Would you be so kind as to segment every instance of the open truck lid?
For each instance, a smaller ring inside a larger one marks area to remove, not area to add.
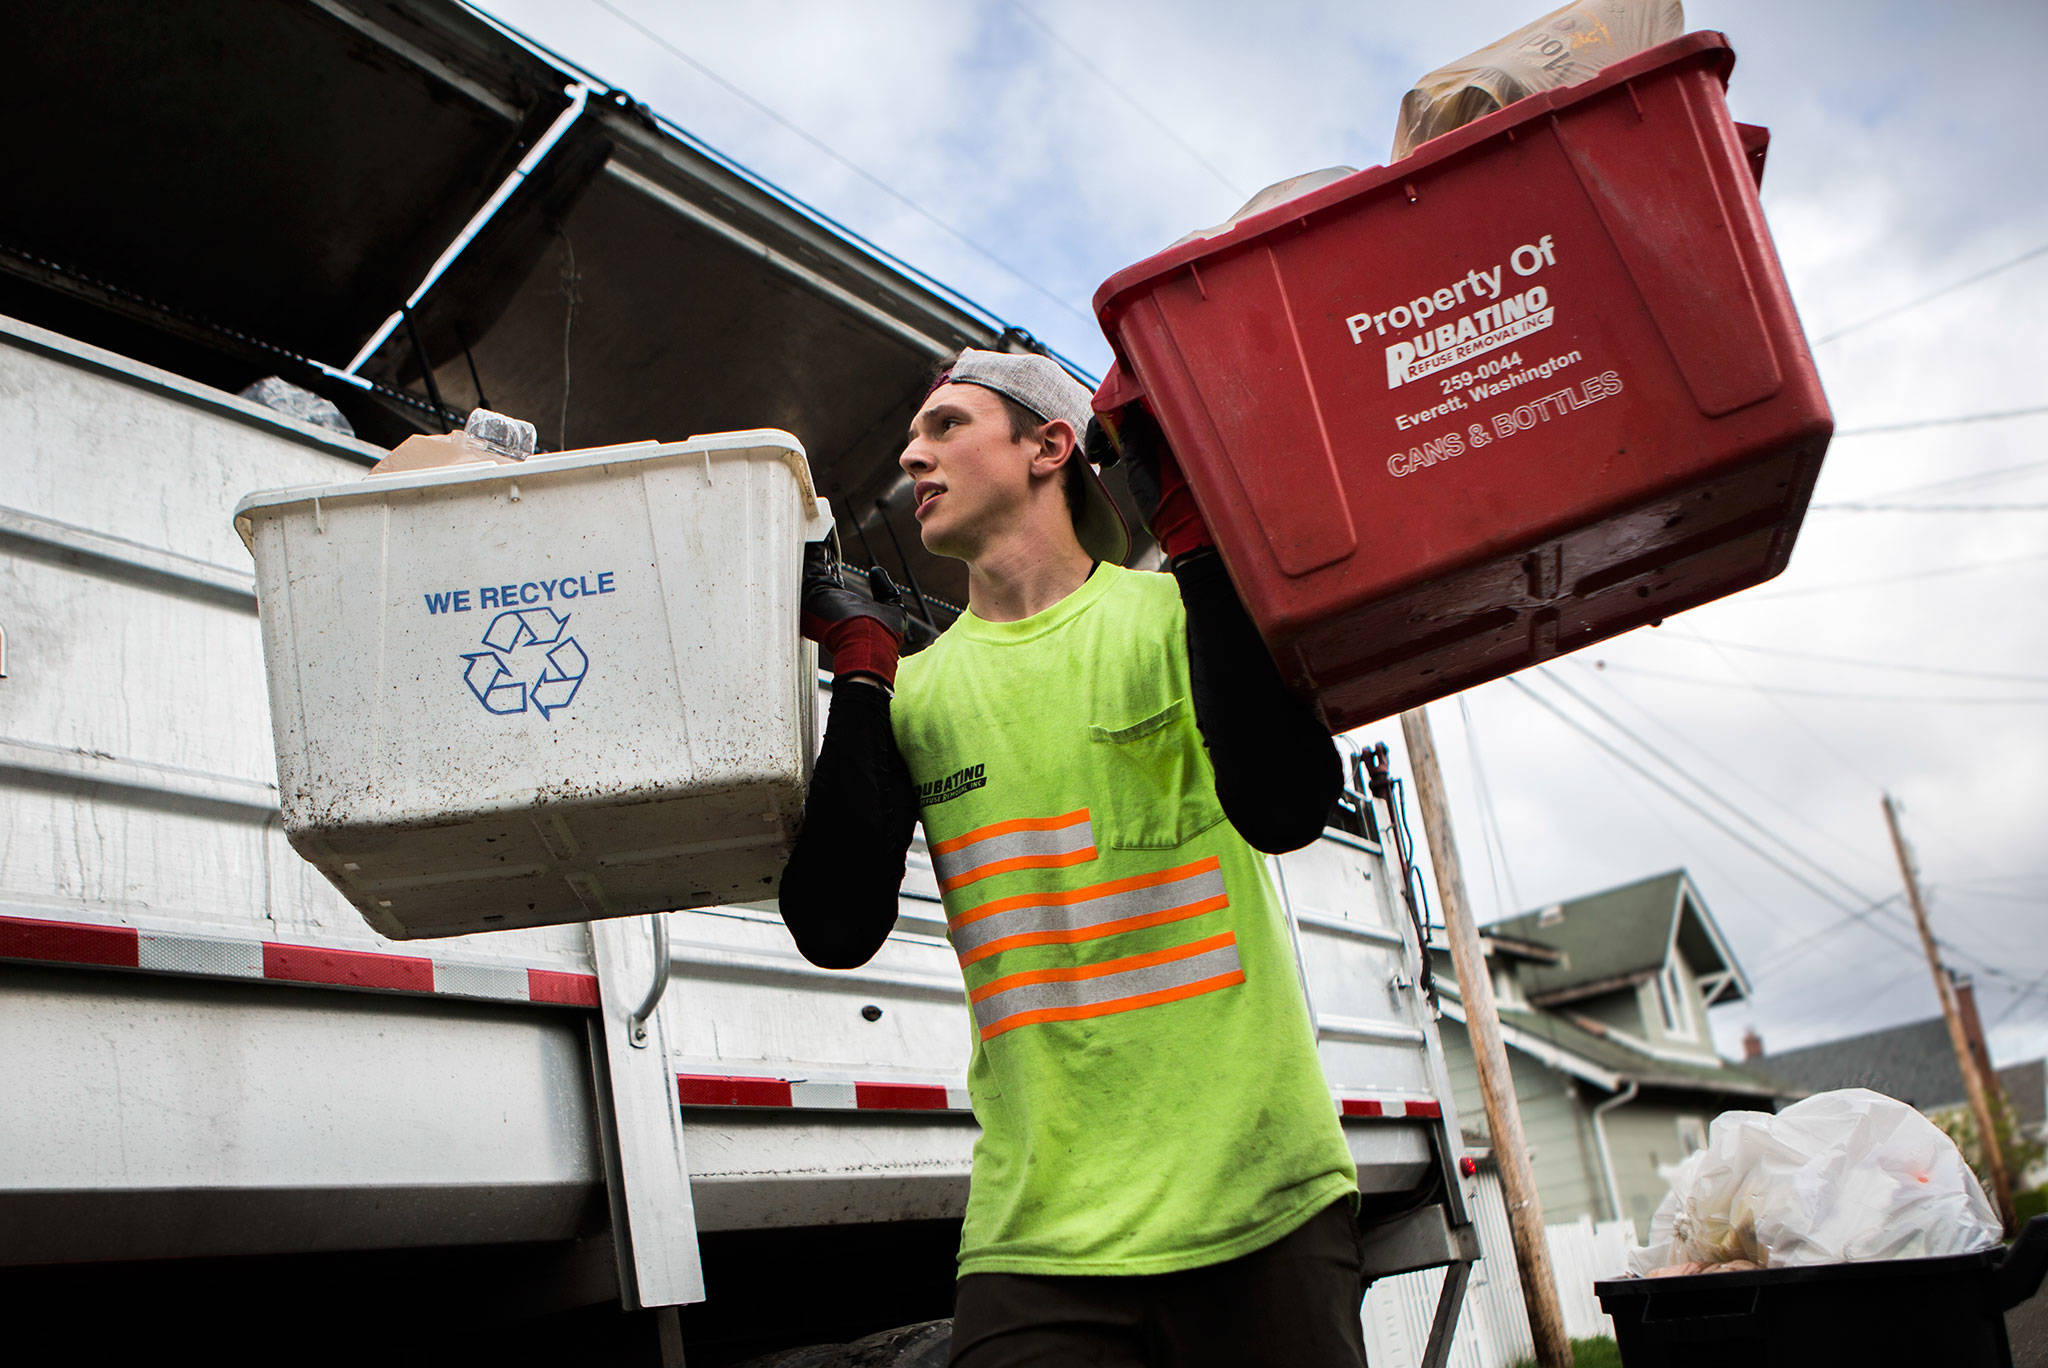
[[[842,545],[909,573],[932,595],[964,599],[965,571],[922,550],[895,457],[935,362],[963,347],[1026,347],[1026,336],[877,250],[596,79],[450,0],[242,0],[171,9],[142,0],[84,0],[40,9],[27,25],[31,62],[0,93],[15,128],[37,130],[0,149],[10,200],[0,215],[0,311],[232,392],[273,373],[335,401],[362,437],[386,447],[482,405],[535,421],[547,450],[721,431],[775,426],[797,435],[841,521]],[[384,327],[509,180],[517,183],[393,329]],[[374,340],[354,379],[338,375]]]

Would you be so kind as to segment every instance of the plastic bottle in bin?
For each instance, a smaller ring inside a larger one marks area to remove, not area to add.
[[[534,424],[480,407],[469,414],[463,432],[409,437],[369,471],[371,476],[480,462],[501,464],[521,462],[536,454],[537,434]]]
[[[537,443],[537,431],[532,423],[482,408],[471,410],[465,422],[464,435],[496,456],[512,461],[524,461],[535,454]]]

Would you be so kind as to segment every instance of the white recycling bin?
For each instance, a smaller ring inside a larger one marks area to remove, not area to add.
[[[235,525],[254,557],[284,825],[292,845],[342,891],[379,933],[404,940],[769,898],[797,827],[815,745],[816,653],[797,628],[802,546],[831,530],[798,440],[783,431],[759,430],[547,456],[511,465],[474,464],[252,494],[236,506]]]

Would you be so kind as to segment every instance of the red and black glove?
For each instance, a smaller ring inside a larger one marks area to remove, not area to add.
[[[865,674],[893,686],[907,627],[907,614],[898,602],[899,591],[881,567],[847,576],[824,542],[813,542],[805,547],[801,587],[800,629],[804,637],[820,644],[830,654],[835,679]]]
[[[1151,414],[1141,404],[1132,403],[1114,419],[1098,418],[1090,424],[1089,456],[1099,462],[1112,450],[1124,466],[1130,490],[1149,531],[1171,562],[1194,552],[1213,548],[1213,539],[1197,508],[1175,456]]]

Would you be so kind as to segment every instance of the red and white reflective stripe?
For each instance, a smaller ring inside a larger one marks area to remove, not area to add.
[[[133,928],[0,916],[0,958],[32,960],[73,964],[139,968],[139,935]]]
[[[969,1112],[970,1106],[965,1086],[945,1084],[801,1079],[748,1074],[678,1073],[677,1078],[679,1103],[688,1107],[814,1110],[895,1110]],[[1435,1101],[1416,1097],[1347,1095],[1333,1098],[1343,1116],[1394,1119],[1441,1118],[1441,1106]]]
[[[593,1008],[598,1005],[597,979],[593,974],[503,964],[143,930],[127,926],[0,915],[0,960],[124,968],[210,977],[225,977]],[[754,1075],[678,1074],[678,1101],[688,1106],[886,1111],[971,1111],[965,1087],[952,1084],[802,1079]],[[1333,1100],[1342,1116],[1360,1118],[1441,1118],[1441,1104],[1421,1097],[1338,1095]]]
[[[809,1110],[921,1111],[968,1112],[970,1107],[965,1087],[946,1084],[799,1079],[752,1075],[678,1074],[678,1101],[687,1107],[774,1108]]]
[[[1418,1118],[1440,1119],[1442,1115],[1441,1105],[1433,1100],[1411,1098],[1339,1096],[1337,1102],[1340,1114],[1347,1117]]]
[[[0,915],[0,959],[129,968],[166,973],[312,984],[505,1001],[588,1007],[598,1006],[597,980],[593,974],[497,963],[146,930],[125,926]]]

